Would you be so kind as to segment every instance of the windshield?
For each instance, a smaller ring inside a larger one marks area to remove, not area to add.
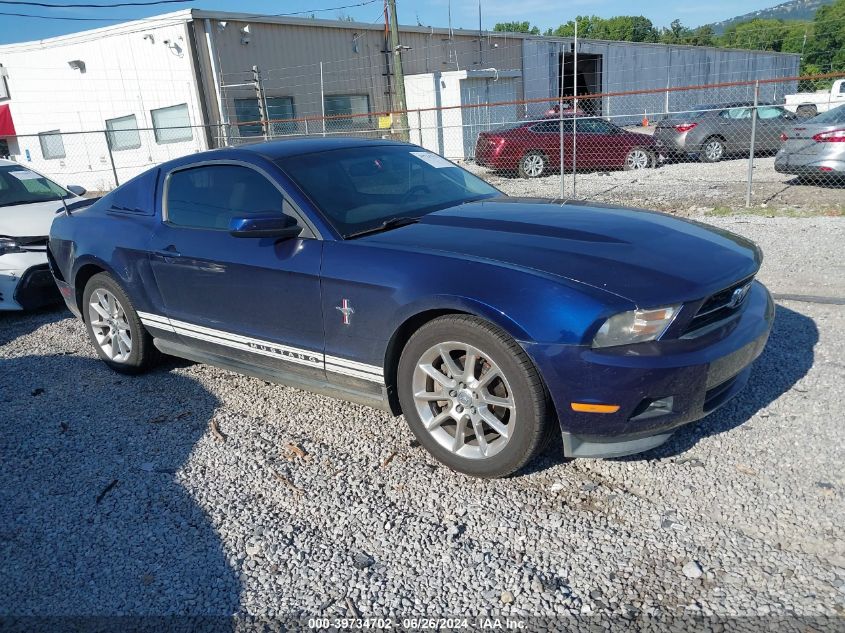
[[[370,145],[287,157],[277,160],[278,164],[322,212],[341,235],[347,236],[378,227],[394,218],[416,218],[443,208],[481,199],[502,196],[501,192],[480,179],[438,155],[412,145]]]
[[[845,105],[842,105],[823,113],[822,113],[811,119],[806,123],[828,125],[832,125],[845,124]]]
[[[40,174],[19,165],[0,165],[0,207],[4,207],[25,204],[55,201],[72,196],[71,193]]]

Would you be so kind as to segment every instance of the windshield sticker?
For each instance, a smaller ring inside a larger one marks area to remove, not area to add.
[[[439,155],[429,152],[409,152],[414,156],[423,161],[436,168],[444,168],[455,167],[455,165]]]
[[[40,179],[42,176],[32,171],[28,170],[19,170],[13,171],[6,172],[10,175],[22,181],[36,179]]]

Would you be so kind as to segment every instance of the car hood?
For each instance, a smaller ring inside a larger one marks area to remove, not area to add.
[[[0,235],[12,237],[25,237],[48,236],[56,210],[62,207],[62,200],[55,201],[6,206],[0,206]],[[80,200],[79,198],[70,198],[65,202],[69,203]]]
[[[492,261],[589,285],[628,299],[640,307],[650,307],[703,298],[757,272],[763,256],[754,243],[732,233],[699,223],[672,217],[663,213],[584,203],[554,203],[549,200],[498,198],[449,208],[424,216],[418,223],[362,238],[362,242],[399,248],[441,252]]]

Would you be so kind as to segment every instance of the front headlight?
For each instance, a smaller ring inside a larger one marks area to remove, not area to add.
[[[609,347],[656,340],[665,332],[679,312],[680,305],[673,305],[659,308],[643,310],[635,310],[615,315],[607,319],[596,334],[592,343],[593,347]]]
[[[18,253],[23,251],[15,240],[10,238],[0,237],[0,256],[11,253]]]

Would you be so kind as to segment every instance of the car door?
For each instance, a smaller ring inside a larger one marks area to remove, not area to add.
[[[780,136],[791,123],[790,115],[783,107],[777,106],[759,106],[757,116],[757,130],[755,136],[755,151],[760,152],[768,152],[777,151],[780,147],[781,143]]]
[[[563,141],[564,165],[571,166],[572,149],[573,143],[572,125],[571,121],[563,120],[563,132],[561,136],[561,121],[557,119],[548,119],[531,126],[531,133],[535,136],[538,147],[548,158],[548,163],[551,168],[556,169],[560,167],[561,138]]]
[[[727,151],[732,153],[736,152],[747,151],[750,149],[752,114],[752,108],[744,106],[739,106],[725,109],[719,113],[719,124],[717,134],[724,138]]]
[[[620,143],[618,138],[613,137],[619,133],[619,128],[602,119],[591,118],[587,119],[578,119],[576,124],[577,136],[577,154],[576,159],[579,167],[595,167],[618,166],[623,164],[628,151],[628,144]]]
[[[274,370],[287,371],[319,379],[324,378],[323,355],[323,333],[319,277],[323,245],[271,176],[260,168],[246,163],[213,162],[176,169],[166,175],[162,197],[162,216],[149,245],[151,266],[165,312],[164,316],[186,346],[198,351]],[[236,237],[228,230],[232,219],[279,213],[294,217],[304,230],[297,238]]]

